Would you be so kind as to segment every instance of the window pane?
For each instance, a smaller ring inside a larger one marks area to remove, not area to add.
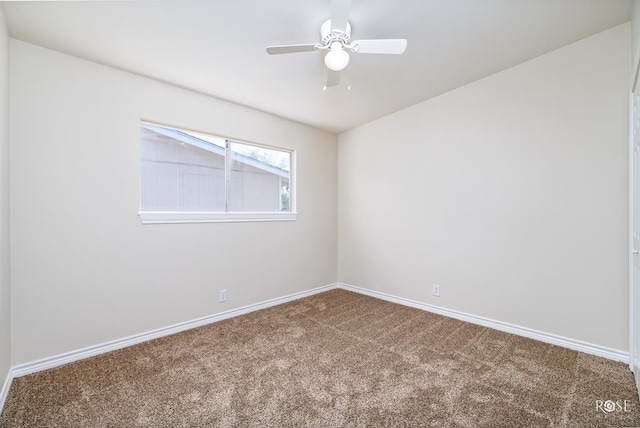
[[[290,212],[290,175],[291,153],[284,151],[259,147],[240,143],[230,142],[231,155],[229,193],[229,212],[270,212],[281,211]]]
[[[291,173],[292,152],[282,149],[269,149],[247,143],[232,142],[212,135],[141,122],[141,207],[140,214],[144,222],[221,221],[239,221],[292,219]],[[253,217],[241,216],[245,213],[253,213]]]
[[[225,211],[225,141],[221,139],[169,128],[143,123],[141,127],[141,210],[146,211]]]

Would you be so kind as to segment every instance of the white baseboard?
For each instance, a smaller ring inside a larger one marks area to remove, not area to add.
[[[139,334],[65,353],[39,360],[15,366],[11,369],[10,378],[18,377],[53,368],[69,363],[151,340],[220,321],[292,301],[337,288],[338,284],[332,284],[292,294],[212,315]]]
[[[339,288],[387,301],[404,305],[483,326],[552,344],[617,361],[629,363],[629,354],[621,351],[511,324],[440,307],[376,291],[341,283],[336,283],[292,294],[193,320],[77,350],[12,367],[0,391],[0,412],[2,411],[11,383],[14,378],[57,367],[69,363],[151,340],[249,313],[320,293],[329,290]]]
[[[4,407],[5,402],[8,396],[9,391],[14,377],[12,368],[10,369],[7,374],[4,382],[1,389],[0,390],[0,414],[1,414]]]
[[[532,329],[461,312],[440,307],[376,291],[341,283],[337,283],[337,287],[346,290],[366,295],[406,306],[412,307],[426,311],[506,332],[552,344],[604,358],[629,364],[629,353],[602,346],[543,332]]]

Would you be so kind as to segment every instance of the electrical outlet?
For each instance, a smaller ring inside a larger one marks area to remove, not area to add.
[[[440,285],[434,283],[432,292],[433,296],[440,297]]]
[[[219,302],[225,302],[227,299],[227,290],[225,289],[221,290],[220,289],[219,296]]]

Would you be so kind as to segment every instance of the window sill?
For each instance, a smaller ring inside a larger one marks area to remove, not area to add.
[[[148,211],[142,211],[138,213],[141,219],[143,224],[162,224],[185,223],[235,222],[250,222],[273,221],[294,221],[297,217],[297,213],[287,212],[232,212],[228,213],[216,212],[170,212]]]

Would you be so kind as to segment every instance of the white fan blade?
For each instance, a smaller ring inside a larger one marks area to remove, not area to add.
[[[355,41],[356,46],[354,50],[358,53],[387,54],[403,54],[407,45],[407,39],[381,39],[379,40],[361,40]]]
[[[325,67],[325,69],[327,73],[327,80],[325,85],[325,89],[326,87],[330,87],[337,86],[340,82],[340,72],[331,70]]]
[[[331,31],[337,31],[342,33],[346,33],[348,18],[351,2],[351,0],[332,0],[331,11]]]
[[[266,48],[267,53],[272,55],[277,54],[299,53],[302,52],[311,52],[316,50],[317,45],[313,44],[300,44],[296,45],[290,45],[274,46],[270,46]]]

